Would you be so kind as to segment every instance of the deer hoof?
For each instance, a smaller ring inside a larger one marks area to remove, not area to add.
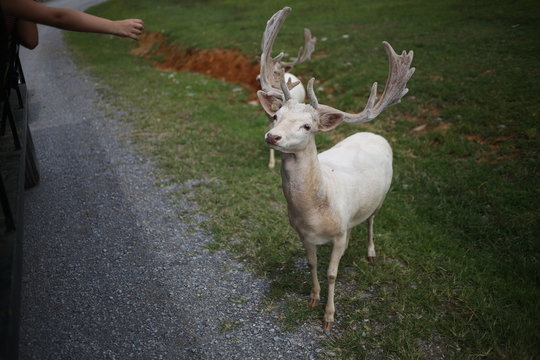
[[[315,299],[311,298],[308,305],[310,306],[308,307],[316,307],[319,303],[320,300],[319,299]]]
[[[323,329],[326,333],[326,331],[330,331],[332,329],[334,322],[332,321],[324,321],[323,324]]]
[[[368,256],[367,259],[370,264],[374,264],[376,261],[376,257],[374,256]]]

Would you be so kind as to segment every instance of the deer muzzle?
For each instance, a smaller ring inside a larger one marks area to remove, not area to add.
[[[270,133],[267,133],[266,136],[265,140],[267,144],[271,145],[275,145],[282,137],[277,135],[274,135]]]

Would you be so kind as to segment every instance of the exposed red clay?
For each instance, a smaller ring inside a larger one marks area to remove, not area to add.
[[[145,58],[152,57],[158,57],[164,59],[159,61],[151,61],[156,68],[167,70],[198,72],[212,77],[230,82],[239,83],[249,88],[253,96],[259,88],[259,84],[256,78],[259,73],[259,65],[254,58],[241,53],[237,50],[231,49],[183,49],[177,45],[168,43],[164,34],[155,32],[146,32],[140,39],[137,47],[132,50],[131,53]]]

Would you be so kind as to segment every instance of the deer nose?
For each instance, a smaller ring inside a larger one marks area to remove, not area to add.
[[[269,144],[271,145],[275,145],[282,137],[277,135],[274,135],[270,133],[267,133],[265,141]]]

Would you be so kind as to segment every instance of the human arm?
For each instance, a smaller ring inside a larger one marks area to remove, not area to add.
[[[66,30],[110,34],[122,37],[128,37],[136,40],[142,32],[144,28],[144,24],[142,20],[138,19],[130,19],[114,21],[92,15],[76,10],[64,8],[58,8],[46,6],[31,0],[0,0],[1,8],[7,15],[11,15],[24,20],[51,26]]]
[[[18,42],[25,47],[29,49],[34,49],[38,45],[39,41],[39,36],[36,23],[29,21],[21,19],[17,19],[15,23],[15,32]]]

